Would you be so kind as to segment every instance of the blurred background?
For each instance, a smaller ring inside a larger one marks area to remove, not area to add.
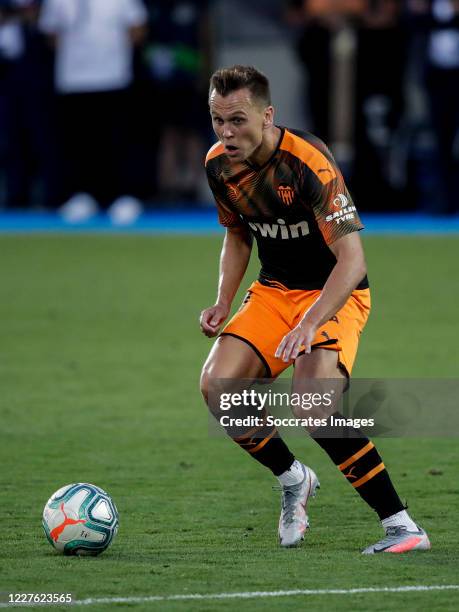
[[[254,64],[270,77],[278,124],[314,132],[331,147],[360,210],[371,212],[420,212],[438,216],[459,214],[459,0],[211,0],[0,0],[0,211],[56,212],[68,223],[82,223],[105,210],[114,224],[134,224],[144,211],[206,208],[212,205],[203,170],[204,155],[214,140],[207,111],[207,81],[214,68],[235,63]]]

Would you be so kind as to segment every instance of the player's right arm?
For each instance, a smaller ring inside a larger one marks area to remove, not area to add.
[[[229,315],[232,303],[247,268],[252,248],[252,238],[248,230],[244,225],[235,227],[227,227],[220,258],[219,278],[217,299],[214,305],[202,311],[200,319],[201,330],[208,337],[213,337],[217,335],[222,324]]]

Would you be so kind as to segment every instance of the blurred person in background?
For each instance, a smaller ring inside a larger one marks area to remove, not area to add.
[[[407,0],[407,10],[411,23],[424,40],[422,47],[423,80],[428,101],[431,124],[435,134],[437,143],[437,175],[439,179],[437,187],[440,197],[438,213],[459,213],[459,0]]]
[[[355,194],[369,210],[396,211],[408,207],[404,191],[393,175],[392,161],[396,152],[401,121],[404,111],[404,81],[407,67],[408,45],[407,33],[402,23],[402,3],[398,0],[368,0],[357,27],[356,53],[355,132],[354,162],[352,183]]]
[[[150,37],[143,53],[147,79],[147,94],[148,106],[160,120],[151,121],[152,129],[160,129],[159,133],[151,134],[150,141],[159,143],[156,162],[157,172],[157,196],[163,201],[194,201],[198,198],[202,172],[202,161],[206,150],[207,116],[203,111],[205,107],[209,58],[208,0],[148,0]]]
[[[43,37],[38,31],[37,24],[40,3],[36,0],[0,0],[0,124],[2,165],[4,169],[6,207],[24,209],[32,205],[50,208],[57,207],[59,191],[57,176],[53,102],[52,67],[52,55]]]
[[[130,126],[135,109],[132,103],[133,49],[145,39],[147,15],[142,0],[44,0],[40,20],[40,27],[52,40],[56,52],[55,82],[58,104],[63,180],[67,200],[59,211],[68,222],[82,222],[97,214],[99,206],[107,209],[112,222],[121,224],[134,222],[142,211],[142,203],[136,197],[136,188],[129,169],[130,148]]]
[[[330,142],[331,134],[330,130],[331,102],[330,97],[332,73],[332,43],[334,34],[346,24],[353,21],[357,17],[362,15],[366,5],[366,0],[290,0],[289,5],[289,17],[291,22],[299,24],[302,30],[297,45],[298,55],[306,73],[305,96],[308,102],[311,124],[311,131],[326,142]]]
[[[311,121],[311,129],[330,145],[351,185],[365,208],[378,209],[398,208],[400,204],[398,194],[391,184],[390,167],[391,149],[402,111],[403,76],[406,56],[405,37],[400,18],[401,6],[397,0],[293,0],[290,4],[291,22],[303,23],[297,49],[306,74],[306,98],[308,102]]]

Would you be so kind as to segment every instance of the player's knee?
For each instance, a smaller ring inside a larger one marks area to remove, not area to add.
[[[213,367],[209,364],[205,364],[201,372],[200,385],[201,393],[208,408],[213,414],[218,413],[220,409],[219,407],[220,403],[219,396],[216,385],[212,386],[212,382],[220,378],[224,378],[224,376],[219,376],[215,367]]]
[[[202,370],[200,380],[200,390],[206,404],[208,405],[209,397],[209,388],[210,378],[208,369],[205,364]]]

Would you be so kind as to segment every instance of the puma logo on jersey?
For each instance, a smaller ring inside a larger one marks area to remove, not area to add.
[[[235,186],[229,183],[227,184],[227,188],[230,193],[230,197],[231,197],[236,200],[239,198],[239,189]]]
[[[307,236],[310,232],[307,221],[300,221],[299,223],[287,225],[284,219],[277,219],[277,224],[250,222],[249,223],[250,228],[255,232],[259,232],[263,238],[279,238],[283,240],[298,238],[301,236]]]

